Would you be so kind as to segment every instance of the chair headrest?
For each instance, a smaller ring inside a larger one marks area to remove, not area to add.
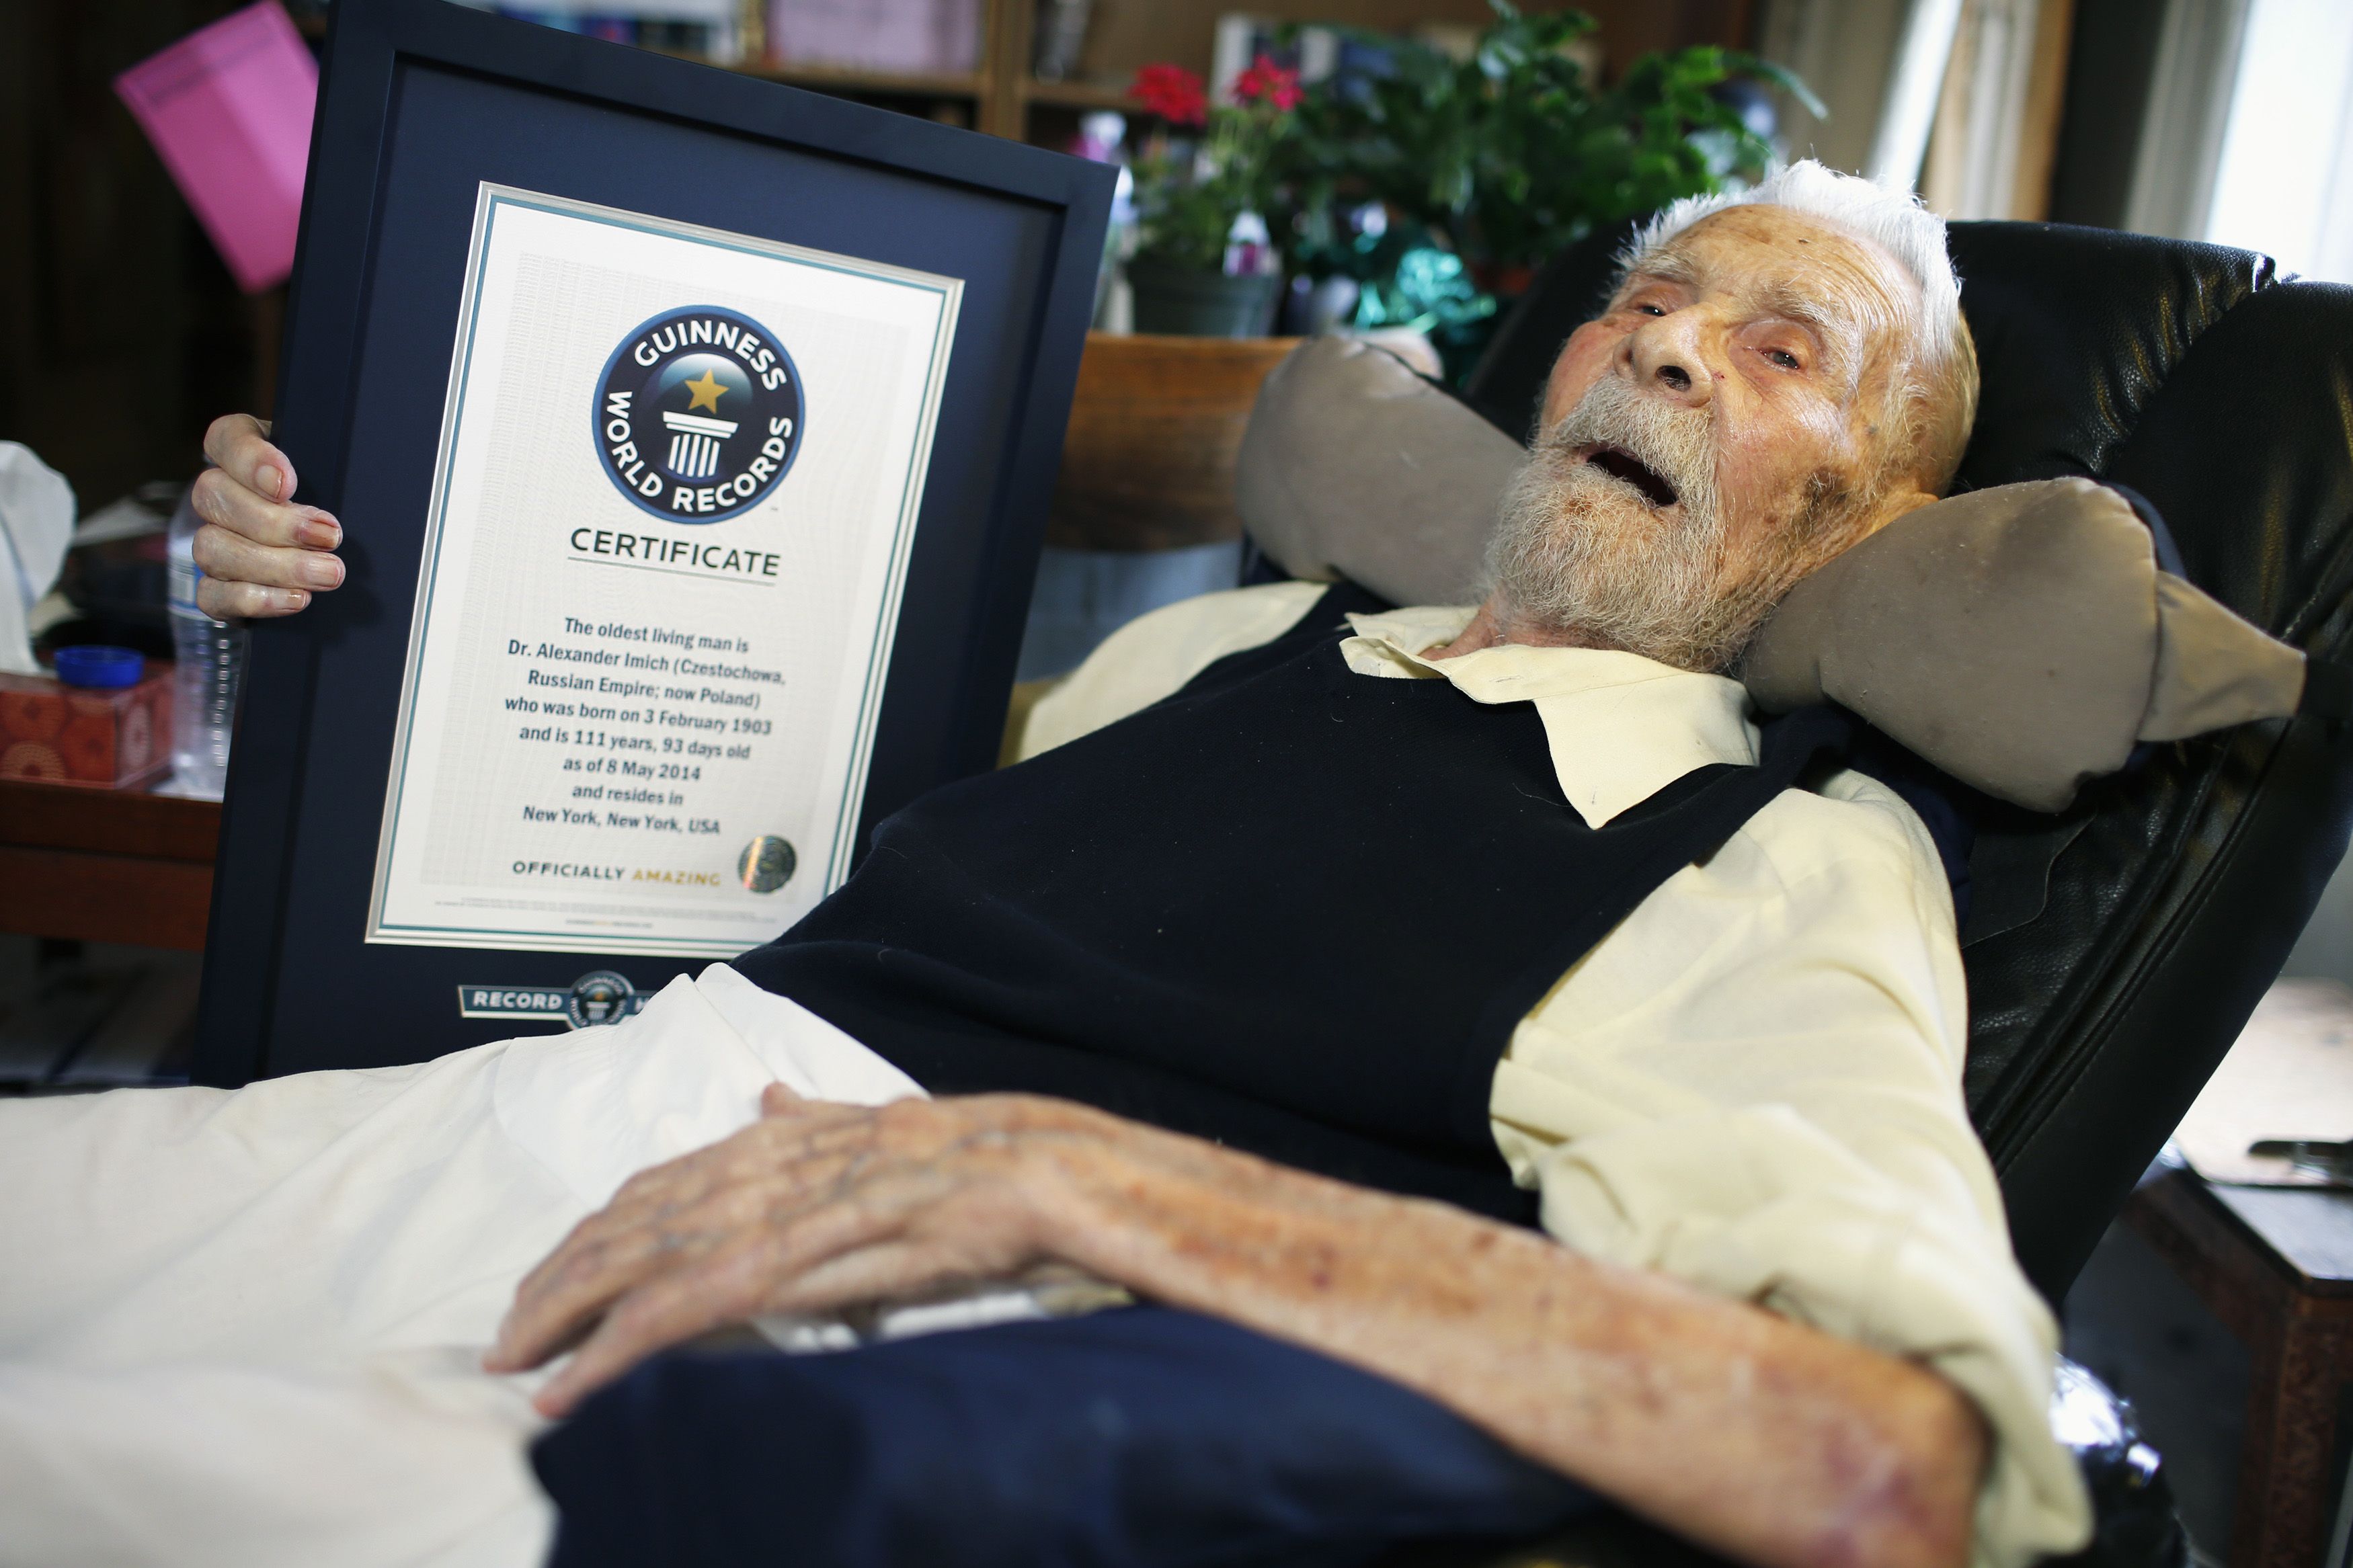
[[[2139,742],[2178,739],[2296,710],[2306,690],[2306,658],[2158,565],[2154,538],[2122,494],[2086,479],[2070,478],[1989,488],[1910,512],[1800,583],[1759,633],[1737,672],[1761,708],[1777,711],[1830,700],[1848,707],[1947,773],[2001,799],[2041,811],[2063,810],[2084,781],[2120,770]],[[1240,514],[1261,550],[1295,577],[1351,580],[1397,604],[1461,603],[1475,595],[1496,503],[1526,457],[1519,444],[1388,353],[1350,340],[1322,337],[1296,349],[1264,384],[1245,436],[1236,479]]]
[[[1238,458],[1237,510],[1259,547],[1293,576],[1315,581],[1345,578],[1398,605],[1462,603],[1476,595],[1485,543],[1501,495],[1527,457],[1525,448],[1387,352],[1349,337],[1310,338],[1283,360],[1261,385]]]

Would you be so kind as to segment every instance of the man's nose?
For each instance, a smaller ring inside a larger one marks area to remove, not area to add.
[[[1629,366],[1637,381],[1692,407],[1703,406],[1712,397],[1713,381],[1703,362],[1693,324],[1684,319],[1686,312],[1652,320],[1628,338]]]

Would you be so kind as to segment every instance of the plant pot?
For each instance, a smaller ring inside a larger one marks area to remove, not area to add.
[[[1127,272],[1134,297],[1134,328],[1138,333],[1239,338],[1256,337],[1265,331],[1281,279],[1274,275],[1235,276],[1182,268],[1145,257],[1130,262]]]

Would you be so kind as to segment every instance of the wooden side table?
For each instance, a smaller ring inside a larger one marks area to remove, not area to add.
[[[1242,437],[1261,382],[1301,341],[1294,338],[1232,339],[1094,333],[1088,336],[1048,527],[1049,544],[1102,551],[1151,551],[1198,545],[1240,538],[1242,525],[1234,501],[1234,477]]]
[[[2314,1568],[2321,1563],[2338,1479],[2332,1466],[2339,1392],[2353,1376],[2353,1194],[2323,1190],[2213,1186],[2188,1169],[2177,1169],[2137,1190],[2123,1215],[2251,1352],[2253,1365],[2229,1557],[2231,1568]]]
[[[126,791],[95,790],[27,782],[0,781],[0,931],[194,951],[204,947],[221,808],[217,803]]]

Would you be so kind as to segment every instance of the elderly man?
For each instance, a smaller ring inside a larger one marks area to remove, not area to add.
[[[898,1069],[937,1098],[839,1104],[817,1074],[702,1124],[708,1146],[630,1175],[596,1213],[551,1199],[512,1234],[563,1242],[522,1278],[486,1243],[469,1260],[512,1299],[483,1364],[515,1375],[572,1352],[534,1399],[554,1416],[653,1352],[730,1324],[925,1299],[1059,1265],[1321,1352],[1426,1394],[1524,1454],[1698,1542],[1759,1564],[2018,1563],[2081,1540],[2085,1504],[2042,1421],[2052,1327],[2010,1258],[1997,1192],[1959,1099],[1966,1007],[1951,900],[1932,839],[1893,790],[1837,763],[1835,731],[1801,715],[1759,727],[1725,669],[1777,600],[1812,567],[1944,491],[1973,419],[1976,369],[1939,223],[1907,199],[1805,163],[1743,196],[1683,203],[1650,227],[1604,314],[1575,333],[1554,368],[1532,462],[1505,501],[1478,607],[1383,609],[1345,587],[1282,584],[1176,605],[1123,630],[1036,710],[1020,765],[939,791],[883,826],[860,874],[791,932],[684,990],[746,1040],[817,1017],[874,1074]],[[304,1118],[356,1139],[434,1084],[498,1058],[498,1125],[518,1140],[583,1068],[587,1036],[473,1051],[413,1069],[137,1097],[165,1142]],[[214,614],[286,614],[342,580],[332,519],[287,503],[293,470],[250,419],[214,426],[196,551]],[[132,1109],[1,1107],[0,1148],[138,1139]],[[412,1166],[489,1113],[463,1095],[436,1110]],[[438,1192],[489,1156],[469,1141],[413,1178]],[[37,1357],[42,1336],[0,1310],[0,1343]],[[275,1165],[237,1178],[283,1197]]]

